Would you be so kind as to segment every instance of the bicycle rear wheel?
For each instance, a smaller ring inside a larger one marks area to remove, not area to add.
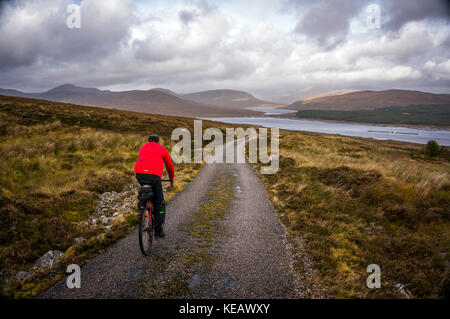
[[[154,233],[153,228],[153,222],[151,212],[149,208],[146,208],[144,212],[140,214],[139,231],[139,243],[141,251],[147,257],[151,252],[153,237]]]

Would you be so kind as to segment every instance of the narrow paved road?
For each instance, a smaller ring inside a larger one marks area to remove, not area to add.
[[[153,244],[152,256],[144,257],[139,250],[137,229],[121,240],[103,254],[98,256],[82,268],[81,289],[68,289],[64,279],[38,297],[43,298],[166,298],[174,297],[191,298],[298,298],[305,297],[306,287],[302,287],[291,266],[290,254],[285,243],[285,231],[271,204],[261,181],[248,163],[234,164],[205,164],[194,180],[188,185],[168,203],[165,230],[167,239]],[[206,242],[193,238],[188,229],[196,213],[210,206],[212,201],[210,191],[216,187],[224,187],[219,182],[227,180],[226,185],[233,188],[232,197],[226,207],[226,213],[222,219],[215,223],[224,231]]]

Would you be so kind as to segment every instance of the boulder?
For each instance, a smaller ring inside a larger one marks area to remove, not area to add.
[[[59,262],[60,256],[61,256],[63,252],[58,250],[50,250],[42,256],[37,260],[32,268],[32,271],[38,270],[47,267],[51,267],[57,263]]]
[[[15,276],[16,279],[20,281],[27,279],[30,275],[30,273],[28,272],[23,271],[19,271]]]
[[[86,239],[81,237],[78,237],[74,239],[74,244],[77,245],[78,245],[86,241]]]
[[[413,294],[406,288],[406,286],[400,283],[399,283],[394,286],[396,287],[398,292],[402,297],[402,298],[406,299],[410,299],[414,298]]]

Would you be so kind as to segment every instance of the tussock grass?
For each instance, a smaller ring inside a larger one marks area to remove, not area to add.
[[[394,286],[398,283],[404,284],[416,297],[432,298],[448,296],[448,252],[450,245],[450,162],[444,158],[434,160],[426,157],[422,152],[423,147],[409,143],[386,142],[336,136],[282,131],[280,139],[280,169],[276,175],[260,175],[273,203],[291,234],[302,239],[317,268],[320,278],[328,288],[330,296],[346,298],[363,297],[401,297]],[[370,289],[366,288],[367,266],[373,263],[381,265],[382,289]]]

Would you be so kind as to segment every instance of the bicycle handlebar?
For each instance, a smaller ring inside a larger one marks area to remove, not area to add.
[[[173,180],[169,179],[165,178],[167,179],[161,179],[162,182],[169,182]]]

